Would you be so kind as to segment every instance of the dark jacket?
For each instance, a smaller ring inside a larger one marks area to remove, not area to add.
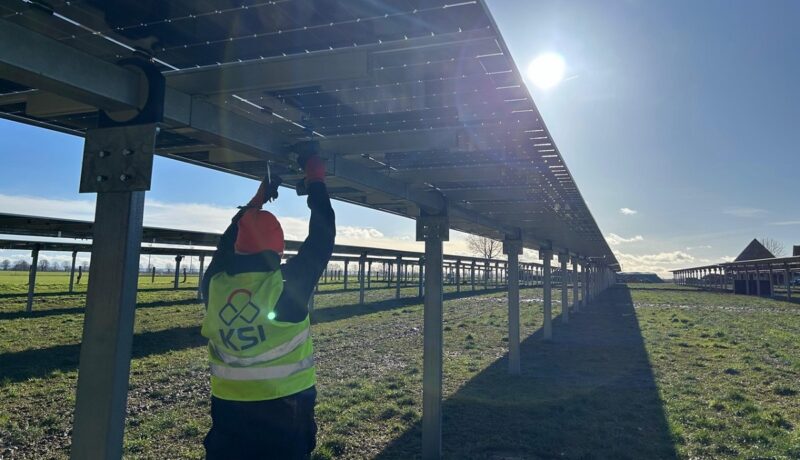
[[[309,300],[319,279],[330,260],[335,242],[335,217],[325,183],[316,182],[309,185],[307,203],[310,210],[309,233],[296,255],[280,266],[284,282],[283,291],[275,307],[276,321],[299,322],[306,318]],[[276,258],[265,253],[250,255],[235,255],[234,245],[238,231],[237,223],[232,223],[222,236],[212,260],[203,278],[201,288],[203,296],[207,304],[210,281],[213,276],[223,271],[233,274],[274,270],[277,266]]]

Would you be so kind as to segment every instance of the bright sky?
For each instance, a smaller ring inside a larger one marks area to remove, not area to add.
[[[564,80],[546,90],[529,84],[536,102],[595,217],[626,271],[654,271],[665,276],[666,270],[734,258],[753,237],[772,237],[787,246],[800,243],[800,196],[797,192],[800,158],[795,138],[800,117],[800,53],[796,52],[800,37],[800,2],[792,0],[721,0],[625,1],[489,0],[489,5],[520,69],[524,72],[537,57],[550,53],[561,56],[565,65]],[[77,194],[83,140],[0,120],[0,150],[4,155],[3,179],[0,183],[0,211],[85,219],[93,218],[93,196]],[[222,231],[239,204],[245,203],[256,187],[255,182],[160,158],[156,161],[152,191],[148,193],[145,224]],[[340,243],[416,248],[413,221],[348,205],[336,205]],[[288,237],[303,238],[308,210],[303,202],[287,189],[272,210],[282,218]],[[445,248],[446,252],[465,252],[463,239],[457,234]],[[1,258],[21,255],[0,251]]]

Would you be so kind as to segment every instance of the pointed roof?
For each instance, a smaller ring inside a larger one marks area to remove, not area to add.
[[[737,262],[762,259],[775,258],[775,256],[760,242],[757,239],[753,239],[750,243],[740,254],[734,261]]]

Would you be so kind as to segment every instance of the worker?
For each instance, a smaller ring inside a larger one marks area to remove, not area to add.
[[[203,280],[202,289],[206,310],[201,332],[209,341],[208,347],[211,370],[211,410],[212,426],[204,441],[207,459],[308,459],[316,444],[316,424],[314,418],[316,376],[312,352],[308,306],[315,287],[332,254],[335,236],[335,217],[325,183],[325,164],[316,154],[300,162],[305,174],[304,184],[308,194],[307,203],[310,210],[309,233],[296,255],[281,266],[281,259],[284,253],[284,234],[276,216],[260,208],[266,201],[277,196],[277,185],[271,196],[269,180],[263,183],[252,200],[242,208],[223,235]]]

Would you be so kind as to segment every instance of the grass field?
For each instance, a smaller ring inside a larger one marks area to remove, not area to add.
[[[800,458],[800,305],[707,292],[672,285],[615,287],[584,312],[573,316],[568,326],[555,321],[553,342],[541,341],[541,290],[522,289],[523,337],[523,376],[514,378],[506,374],[506,298],[501,291],[472,296],[449,294],[445,303],[445,374],[444,449],[446,458],[524,459],[533,458]],[[319,375],[317,417],[320,428],[316,458],[365,458],[402,459],[419,457],[421,398],[422,307],[416,299],[394,301],[394,288],[368,290],[366,306],[357,305],[358,294],[330,284],[317,296],[313,327]],[[0,458],[65,458],[68,450],[84,298],[82,294],[66,295],[66,276],[41,277],[33,314],[24,314],[26,278],[0,275]],[[193,287],[172,291],[169,277],[151,286],[143,276],[138,302],[125,442],[125,458],[202,458],[202,438],[209,426],[208,381],[205,347],[197,329],[203,315]],[[405,297],[416,295],[416,286],[402,289]]]

